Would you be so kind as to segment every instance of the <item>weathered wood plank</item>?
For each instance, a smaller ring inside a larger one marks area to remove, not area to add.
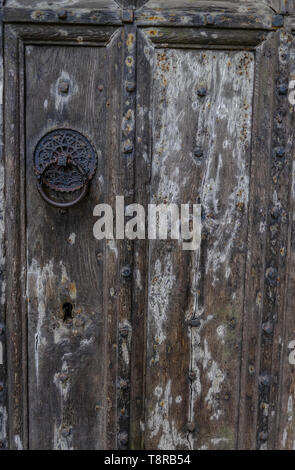
[[[206,228],[200,254],[188,254],[173,242],[149,242],[149,284],[147,337],[145,446],[149,449],[235,448],[239,390],[237,379],[240,367],[240,352],[239,341],[242,326],[243,282],[246,256],[247,220],[244,215],[248,210],[249,172],[254,59],[251,53],[237,52],[157,50],[144,47],[144,53],[153,71],[154,82],[152,116],[153,144],[147,141],[146,124],[143,129],[141,148],[145,148],[145,159],[152,153],[150,163],[152,172],[149,202],[185,203],[202,201]],[[203,156],[199,162],[193,151],[202,146]],[[189,321],[197,316],[199,327],[191,327]],[[199,89],[207,89],[207,97],[198,96]],[[146,109],[139,109],[138,113],[148,118]]]
[[[105,389],[106,399],[106,449],[118,449],[118,416],[117,399],[119,390],[118,371],[119,340],[120,308],[120,291],[122,279],[120,275],[120,259],[122,255],[120,241],[111,240],[106,243],[103,258],[98,251],[98,256],[105,274],[106,320],[107,324],[106,349],[106,385]],[[108,108],[109,124],[109,129],[105,137],[105,144],[108,154],[108,162],[105,169],[104,184],[108,202],[114,209],[116,201],[116,196],[120,194],[120,184],[125,184],[120,179],[122,162],[118,156],[121,154],[121,131],[123,110],[122,105],[123,72],[121,66],[123,58],[123,32],[119,31],[118,36],[113,39],[114,57],[107,71],[104,84]],[[129,330],[127,336],[128,345],[131,338],[131,333]],[[128,418],[128,409],[124,418]]]
[[[291,158],[293,150],[293,143],[290,138],[293,128],[294,120],[290,122],[288,110],[289,106],[287,89],[291,73],[293,73],[292,64],[289,59],[292,55],[289,46],[293,36],[284,33],[277,33],[277,43],[273,53],[274,70],[272,75],[275,88],[272,136],[270,181],[269,185],[270,195],[268,214],[266,255],[265,260],[266,265],[261,337],[260,344],[261,352],[258,409],[258,427],[257,432],[258,448],[274,449],[277,445],[277,431],[279,410],[280,388],[280,383],[282,372],[282,340],[286,326],[285,321],[285,313],[287,270],[286,256],[289,256],[288,250],[289,236],[289,211],[290,193],[292,181],[292,169]],[[269,324],[273,329],[273,334],[268,331]],[[269,384],[265,383],[268,374]]]
[[[7,372],[6,357],[6,349],[5,316],[5,280],[5,267],[6,263],[5,256],[5,219],[4,215],[5,211],[4,188],[4,165],[3,142],[3,53],[3,25],[0,23],[0,137],[0,219],[0,295],[1,299],[0,306],[0,449],[7,449],[8,445],[8,430],[7,387],[6,376]],[[2,10],[2,0],[0,3],[0,7]]]
[[[131,374],[131,398],[130,421],[130,449],[143,449],[145,444],[144,440],[145,430],[145,384],[146,362],[146,331],[148,320],[147,314],[148,292],[148,239],[134,241],[133,297],[132,311],[132,352],[131,361],[132,365]],[[143,76],[145,80],[137,80],[136,94],[137,98],[136,121],[136,151],[135,174],[135,200],[146,208],[148,204],[150,195],[151,154],[150,139],[150,126],[149,113],[151,109],[152,83],[152,72],[149,60],[143,52],[145,48],[149,49],[149,45],[142,33],[138,31],[137,58],[137,77]]]
[[[294,178],[295,174],[294,151],[294,139],[290,138],[294,133],[295,117],[294,108],[288,101],[288,94],[276,96],[275,134],[276,144],[286,146],[286,154],[281,164],[281,168],[273,185],[280,216],[276,222],[277,230],[274,234],[275,246],[276,251],[280,251],[280,257],[277,255],[279,285],[277,290],[276,307],[279,328],[275,340],[280,353],[281,363],[274,370],[273,374],[277,374],[279,378],[278,382],[279,390],[278,396],[275,395],[276,390],[273,391],[272,398],[276,403],[275,425],[277,426],[274,445],[278,449],[294,450],[295,446],[295,379],[294,374],[295,370],[294,357],[295,344],[294,297],[294,205],[295,187]],[[294,59],[295,45],[294,38],[282,33],[280,47],[285,56],[280,59],[279,82],[285,85],[291,80],[295,80],[295,63]],[[278,170],[278,162],[274,162],[274,169]]]
[[[118,391],[117,395],[118,445],[119,449],[128,449],[130,445],[130,418],[131,370],[134,366],[131,361],[131,342],[133,335],[132,327],[133,319],[133,301],[134,251],[133,242],[124,236],[124,240],[118,241],[119,253],[118,258],[120,274],[120,280],[117,297],[118,322]],[[117,176],[117,194],[124,197],[125,206],[135,203],[134,194],[135,139],[136,83],[136,62],[137,30],[134,25],[127,25],[122,33],[123,47],[123,87],[122,91],[123,105],[121,147],[121,155],[119,159],[119,179]]]
[[[18,40],[13,28],[5,26],[5,111],[5,175],[6,231],[6,255],[10,261],[7,266],[7,295],[6,299],[7,349],[8,386],[9,394],[9,443],[10,449],[20,449],[26,446],[26,390],[26,372],[23,361],[23,350],[24,328],[26,317],[22,309],[22,296],[25,291],[24,280],[21,276],[23,247],[25,247],[21,223],[23,219],[23,200],[21,196],[21,175],[19,123],[21,110],[19,101],[20,85]]]
[[[193,47],[202,48],[206,47],[211,48],[223,48],[227,47],[231,49],[234,48],[254,48],[266,39],[268,32],[264,31],[257,31],[253,30],[249,31],[245,30],[224,30],[213,28],[179,28],[153,27],[152,28],[142,27],[143,30],[147,36],[155,45],[155,47],[168,47],[191,48]]]
[[[257,445],[258,405],[261,350],[262,319],[264,314],[264,297],[266,266],[265,267],[267,218],[270,193],[270,158],[272,145],[272,124],[271,120],[274,110],[274,76],[277,70],[277,51],[278,45],[277,36],[273,35],[256,51],[256,74],[254,100],[252,159],[251,168],[251,181],[249,215],[249,231],[248,256],[245,286],[245,298],[243,324],[243,344],[241,358],[242,362],[241,387],[238,447],[244,449],[255,449]]]
[[[104,296],[105,288],[104,264],[95,255],[96,251],[104,252],[104,245],[93,238],[93,208],[99,202],[107,202],[107,168],[112,165],[105,137],[111,130],[113,116],[111,112],[122,85],[118,75],[110,93],[106,79],[117,62],[120,51],[116,45],[107,50],[102,48],[49,47],[26,46],[26,67],[27,127],[27,236],[29,241],[27,266],[28,274],[29,359],[30,429],[30,447],[36,449],[101,449],[106,447],[106,415],[108,408],[107,381],[110,372],[105,369],[111,359],[106,344],[112,333],[109,329],[107,313],[108,296]],[[95,145],[98,155],[98,168],[88,196],[83,203],[64,214],[49,206],[41,200],[36,187],[32,156],[34,148],[40,137],[50,130],[59,127],[73,128],[87,136]],[[70,84],[69,96],[63,97],[58,90],[58,83],[62,78]],[[65,304],[72,305],[72,314],[67,320],[65,316]],[[85,83],[85,68],[90,72]],[[52,244],[52,237],[57,241]]]
[[[50,7],[49,9],[59,10],[62,9],[73,8],[77,9],[81,8],[90,9],[95,9],[114,10],[119,9],[118,4],[115,0],[68,0],[68,2],[64,1],[62,3],[58,0],[49,1],[39,0],[6,0],[5,7],[10,7],[16,9],[24,7],[37,9],[41,10],[45,8]]]
[[[80,24],[103,25],[122,25],[122,15],[120,10],[105,10],[69,9],[61,13],[57,10],[51,10],[47,9],[39,10],[33,10],[26,8],[4,8],[3,19],[4,22],[13,23],[57,23],[63,26],[67,24]]]
[[[207,25],[211,27],[223,28],[260,29],[271,29],[273,24],[274,11],[266,5],[260,2],[225,2],[219,1],[213,2],[201,1],[196,3],[191,1],[181,2],[173,0],[169,2],[158,0],[151,0],[135,13],[135,18],[139,25],[151,26],[152,25],[187,26],[193,26],[198,27]]]
[[[112,36],[116,32],[117,28],[109,26],[102,26],[98,28],[91,27],[84,25],[64,25],[60,27],[53,25],[47,25],[15,24],[14,29],[15,33],[27,44],[42,43],[49,43],[74,44],[83,46],[89,44],[93,45],[97,44],[106,45],[111,40]]]

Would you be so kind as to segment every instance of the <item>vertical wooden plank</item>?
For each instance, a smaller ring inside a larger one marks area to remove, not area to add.
[[[291,37],[284,32],[277,32],[277,43],[274,52],[274,62],[276,67],[273,74],[273,80],[275,85],[274,96],[274,107],[271,154],[270,195],[268,215],[266,255],[266,264],[264,298],[264,308],[262,318],[260,371],[259,384],[257,441],[258,448],[265,449],[275,449],[277,445],[277,428],[279,416],[280,383],[282,372],[282,352],[284,332],[287,326],[285,313],[287,270],[286,256],[288,256],[289,224],[289,208],[292,168],[291,161],[294,145],[290,138],[290,130],[294,128],[290,126],[286,86],[288,86],[291,51],[289,52]],[[273,329],[273,334],[268,329]]]
[[[146,237],[144,240],[135,240],[134,245],[133,296],[132,313],[132,347],[131,394],[130,427],[130,448],[135,449],[144,449],[145,423],[145,384],[146,362],[146,329],[148,320],[147,316],[148,290],[148,249],[149,243]],[[135,173],[135,201],[147,209],[150,196],[151,156],[151,127],[152,123],[149,114],[152,107],[152,69],[150,64],[149,47],[144,35],[139,31],[137,35],[137,87],[136,92],[137,96],[136,115],[136,150]],[[144,80],[139,79],[144,76]]]
[[[256,49],[256,59],[252,149],[251,178],[249,217],[249,235],[244,307],[243,328],[243,344],[241,358],[241,388],[238,447],[244,449],[255,449],[257,445],[257,429],[259,412],[267,414],[267,411],[258,410],[259,393],[268,388],[266,375],[264,380],[265,371],[261,370],[262,355],[261,350],[262,345],[261,341],[263,318],[269,313],[264,305],[265,300],[266,252],[266,244],[270,190],[272,142],[272,119],[274,108],[274,77],[277,71],[277,58],[278,42],[276,34],[272,34],[267,41]]]
[[[200,254],[184,252],[176,242],[149,242],[149,287],[147,339],[145,444],[147,449],[235,448],[239,391],[240,350],[247,233],[247,212],[249,193],[249,176],[254,57],[250,52],[191,51],[164,49],[153,51],[145,46],[144,53],[153,71],[153,102],[150,117],[153,123],[153,143],[144,141],[141,146],[149,157],[148,149],[152,144],[150,203],[201,203],[203,207],[203,240]],[[140,137],[146,138],[146,130]],[[146,110],[137,110],[143,115]],[[139,96],[144,91],[140,87]]]
[[[6,449],[8,446],[8,421],[6,376],[7,372],[6,363],[5,318],[5,294],[6,290],[5,285],[5,242],[4,238],[5,232],[5,221],[4,216],[5,210],[4,187],[4,166],[3,143],[3,25],[1,21],[0,26],[0,296],[1,300],[0,305],[0,449]],[[0,5],[1,12],[3,3],[1,0]]]
[[[9,307],[6,312],[7,332],[7,358],[9,401],[9,443],[10,449],[21,449],[26,447],[26,433],[27,429],[26,416],[26,405],[24,389],[26,378],[24,367],[23,347],[25,316],[22,310],[22,301],[21,296],[24,291],[23,280],[20,275],[22,267],[22,244],[24,240],[22,236],[21,223],[23,219],[23,200],[21,196],[21,182],[20,145],[20,117],[19,94],[20,89],[19,70],[19,42],[11,26],[6,26],[5,31],[5,61],[4,65],[5,73],[5,149],[5,189],[6,211],[6,225],[7,235],[6,256],[11,260],[7,267],[7,303]]]

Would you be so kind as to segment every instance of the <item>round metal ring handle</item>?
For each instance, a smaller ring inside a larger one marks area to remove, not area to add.
[[[46,170],[50,167],[55,165],[57,161],[53,161],[46,165],[42,171],[42,173],[38,175],[38,182],[37,187],[40,194],[43,199],[52,206],[58,208],[64,209],[66,208],[70,208],[74,206],[84,199],[88,191],[90,182],[87,177],[87,176],[80,166],[75,163],[76,162],[71,161],[70,164],[76,167],[82,176],[82,178],[84,181],[81,193],[75,200],[68,202],[58,202],[51,199],[45,192],[43,188],[43,176]]]

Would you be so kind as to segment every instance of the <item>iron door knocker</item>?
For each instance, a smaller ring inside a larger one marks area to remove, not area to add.
[[[34,154],[34,168],[38,181],[37,187],[42,198],[51,205],[57,208],[67,208],[72,207],[84,199],[88,191],[90,182],[94,175],[97,167],[97,155],[94,148],[87,138],[80,133],[76,131],[68,129],[58,129],[47,134],[40,140],[36,147]],[[62,202],[51,199],[45,192],[45,186],[50,189],[58,193],[69,193],[81,190],[79,196],[73,200],[68,202]]]

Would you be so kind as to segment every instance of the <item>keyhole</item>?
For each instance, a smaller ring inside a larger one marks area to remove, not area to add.
[[[67,320],[73,319],[72,311],[73,309],[73,305],[71,303],[67,302],[65,303],[64,303],[62,307],[64,314],[63,321],[66,322],[67,322]]]

